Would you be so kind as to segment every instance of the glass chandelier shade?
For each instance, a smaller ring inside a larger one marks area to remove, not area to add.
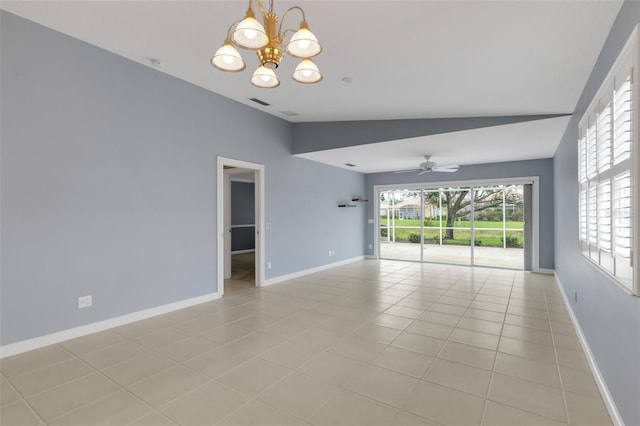
[[[232,33],[232,39],[240,47],[248,49],[259,49],[266,46],[269,42],[269,38],[263,26],[255,17],[253,10],[249,9],[244,19],[238,23],[235,29]]]
[[[315,36],[310,30],[305,18],[304,12],[299,6],[293,6],[285,12],[278,27],[278,17],[273,11],[273,0],[269,0],[269,9],[265,11],[261,0],[250,0],[248,9],[243,19],[235,22],[229,27],[226,40],[211,59],[211,64],[217,69],[228,72],[240,72],[247,66],[235,46],[256,51],[260,65],[249,81],[254,85],[261,88],[270,88],[277,87],[280,83],[274,71],[286,54],[303,59],[296,68],[292,76],[294,80],[301,83],[310,84],[316,83],[322,80],[322,76],[317,66],[309,59],[322,52],[322,47]],[[297,30],[290,29],[282,31],[282,23],[292,10],[298,10],[302,15],[302,20]],[[254,2],[259,6],[262,17],[263,23],[258,21],[252,8]],[[288,42],[284,43],[285,36],[289,31],[293,33]]]
[[[219,48],[211,59],[211,64],[215,67],[221,70],[231,72],[238,72],[245,69],[246,65],[237,49],[232,44],[228,38],[223,45]]]
[[[280,82],[277,77],[274,71],[264,66],[260,66],[254,73],[250,80],[252,84],[258,87],[263,88],[273,88],[279,86]]]
[[[307,24],[303,21],[299,29],[291,38],[286,47],[286,52],[292,56],[303,58],[309,58],[318,55],[322,50],[322,48],[314,34],[309,30]]]
[[[292,75],[293,79],[298,82],[307,84],[311,84],[319,82],[323,78],[318,68],[309,58],[303,59],[297,67]]]

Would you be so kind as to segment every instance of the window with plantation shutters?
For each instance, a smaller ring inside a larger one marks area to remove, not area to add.
[[[634,293],[638,293],[637,280],[634,276],[634,248],[637,233],[637,205],[639,200],[634,200],[638,192],[636,171],[633,164],[638,164],[638,110],[638,90],[635,83],[640,46],[636,30],[632,36],[579,124],[578,153],[579,168],[578,175],[579,183],[578,218],[580,249],[583,256],[613,277],[615,281]]]
[[[579,233],[581,242],[587,242],[587,190],[580,190],[579,197],[579,207],[580,211],[579,222]],[[585,247],[583,246],[581,251],[585,251]]]

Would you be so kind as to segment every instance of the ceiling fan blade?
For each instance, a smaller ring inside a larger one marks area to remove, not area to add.
[[[445,172],[450,173],[457,172],[458,170],[458,166],[442,166],[440,167],[434,167],[433,170],[435,172]]]
[[[410,170],[405,170],[395,171],[392,173],[406,173],[415,172],[419,170],[420,169],[408,169]]]
[[[421,171],[417,174],[418,176],[422,175],[426,173],[428,173],[432,170],[423,170]]]

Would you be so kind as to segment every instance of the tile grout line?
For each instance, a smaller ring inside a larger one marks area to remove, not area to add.
[[[257,400],[271,406],[265,402],[257,399],[259,396],[265,393],[277,384],[284,380],[288,377],[297,372],[297,373],[302,374],[314,380],[318,380],[320,379],[310,376],[305,373],[300,371],[300,368],[313,360],[322,354],[326,352],[353,361],[367,365],[371,365],[377,367],[371,363],[353,359],[342,355],[333,353],[327,351],[332,347],[339,343],[363,327],[367,325],[372,323],[372,321],[367,321],[342,338],[337,341],[333,344],[323,350],[307,362],[304,363],[298,367],[291,373],[287,376],[261,393],[256,396],[256,400]],[[350,390],[345,387],[348,383],[344,385],[338,385],[320,380],[322,383],[326,383],[333,387],[336,387],[338,390],[356,394],[368,400],[372,401],[377,404],[381,404],[394,410],[398,411],[398,413],[409,413],[402,408],[398,409],[398,408],[372,398],[366,395],[361,394]],[[333,397],[330,397],[318,408],[309,416],[309,420],[325,407]],[[409,295],[413,293],[413,291],[398,301],[388,308],[381,312],[378,312],[378,315],[385,312],[389,308],[394,306]],[[385,349],[390,346],[393,341],[385,345]],[[392,285],[385,288],[385,290],[390,288],[394,286]],[[415,320],[415,319],[407,326],[408,328]],[[406,376],[415,379],[415,377],[404,375]],[[393,373],[403,374],[395,371]],[[419,379],[414,387],[418,385]],[[393,371],[392,369],[387,371]],[[277,408],[276,406],[271,408]],[[376,359],[380,357],[378,356]]]
[[[567,401],[565,392],[564,385],[563,377],[561,373],[559,359],[556,346],[551,319],[549,313],[547,295],[546,289],[543,285],[543,290],[545,297],[545,303],[547,311],[550,333],[552,341],[554,353],[554,357],[556,364],[556,372],[557,372],[560,384],[560,388],[562,393],[563,406],[565,415],[566,423],[569,424],[571,423],[571,418],[569,413]]]
[[[35,410],[28,402],[22,393],[9,381],[7,377],[2,374],[2,376],[7,383],[11,388],[18,396],[18,400],[8,404],[6,404],[2,407],[21,402],[25,404],[27,408],[40,422],[39,424],[42,425],[47,424],[44,420]]]
[[[174,419],[165,415],[160,409],[183,397],[200,389],[210,383],[215,383],[239,393],[244,396],[248,397],[248,401],[243,404],[231,413],[229,415],[239,410],[254,400],[260,401],[256,398],[259,394],[254,397],[221,382],[217,380],[221,376],[229,373],[255,359],[259,358],[263,352],[255,355],[237,365],[214,378],[196,370],[185,364],[187,362],[204,354],[200,354],[182,361],[173,360],[177,365],[193,372],[200,376],[207,378],[207,381],[200,385],[192,389],[177,396],[154,409],[156,411],[173,421]],[[322,323],[331,319],[329,318],[321,322],[289,338],[288,338],[268,349],[269,350],[278,345],[291,340],[296,337],[306,332],[311,329],[318,327]],[[259,328],[250,333],[227,342],[219,347],[206,352],[204,353],[214,352],[222,347],[258,332],[261,329]],[[297,370],[292,370],[290,373],[274,383],[262,393],[284,380]],[[155,376],[162,373],[161,372],[141,380],[135,383],[139,383]],[[221,325],[229,324],[233,322],[238,321],[247,317],[244,317]],[[278,407],[273,407],[268,404],[264,404],[276,409]],[[153,352],[157,352],[154,349],[149,349]],[[312,311],[303,310],[307,312],[314,312]],[[236,305],[237,306],[241,306],[244,304]],[[159,352],[160,355],[166,356]],[[250,301],[246,303],[252,303]],[[221,422],[224,419],[220,419]]]
[[[70,360],[75,359],[89,367],[91,371],[86,374],[65,382],[46,388],[27,397],[23,397],[25,403],[29,408],[32,411],[41,419],[43,424],[47,424],[52,421],[76,410],[97,400],[94,400],[73,409],[51,419],[45,421],[26,398],[32,398],[49,391],[80,380],[88,376],[99,372],[96,368],[91,365],[74,353],[65,347],[59,344],[54,344],[72,356],[59,363],[56,363],[40,369],[31,370],[28,374],[57,365]],[[110,392],[102,396],[107,396],[118,391]],[[96,399],[98,400],[103,398],[101,397]],[[20,393],[21,397],[22,393]]]
[[[125,426],[127,426],[131,425],[140,420],[152,414],[156,413],[165,419],[169,421],[174,425],[178,426],[178,423],[175,422],[170,418],[163,413],[158,410],[154,408],[153,410],[142,415],[128,422]]]
[[[148,407],[153,411],[155,409],[150,404],[130,392],[129,390],[112,379],[105,374],[99,369],[93,366],[81,358],[77,357],[78,360],[95,371],[72,381],[63,383],[64,384],[47,389],[48,390],[67,384],[96,373],[114,384],[119,388],[102,396],[79,406],[47,421],[47,424],[54,420],[59,419],[94,403],[102,400],[114,394],[123,390],[131,396]],[[73,354],[68,348],[62,348],[72,354]],[[145,414],[151,413],[149,412]]]
[[[309,375],[299,369],[311,362],[324,353],[327,353],[356,362],[366,364],[370,364],[362,361],[357,360],[338,354],[332,352],[328,352],[329,349],[342,341],[352,334],[366,325],[371,323],[371,321],[367,321],[333,344],[323,350],[311,359],[296,368],[294,372],[307,376],[314,380],[318,380],[331,386],[337,388],[337,391],[353,393],[377,404],[381,404],[384,406],[389,407],[399,412],[401,411],[396,408],[366,396],[350,390],[345,387],[350,381],[343,385],[339,385],[325,381]],[[313,417],[323,409],[332,400],[334,396],[332,395],[311,414],[305,422],[309,423]],[[377,316],[384,312],[391,307],[397,305],[393,303],[390,307],[381,312],[378,312]],[[385,349],[391,345],[389,344],[385,344]],[[385,288],[385,290],[393,286],[392,285]]]
[[[434,359],[429,365],[423,374],[421,378],[417,381],[409,395],[403,404],[402,411],[414,415],[416,414],[405,410],[407,403],[410,401],[423,378],[428,375],[429,372],[438,358],[438,356],[442,351],[446,345],[449,341],[448,339],[453,330],[446,339],[441,339],[445,341],[445,342],[440,348],[435,356],[433,356]],[[443,297],[446,292],[450,290],[453,285],[450,285],[445,292],[441,295],[432,303],[428,306],[430,307]],[[411,326],[417,320],[416,316],[407,328]],[[423,313],[427,312],[428,308],[424,310],[423,309]],[[458,324],[460,320],[456,321],[456,325]],[[397,339],[396,337],[391,343]],[[431,421],[435,419],[427,419]],[[417,415],[421,418],[423,416]]]
[[[236,409],[219,421],[223,421],[253,401],[256,401],[278,411],[303,421],[308,424],[307,419],[303,419],[293,414],[284,411],[258,398],[296,373],[301,374],[314,380],[318,380],[321,382],[326,383],[342,391],[349,391],[343,387],[323,381],[299,371],[301,367],[314,360],[333,346],[339,343],[368,323],[367,321],[359,326],[350,333],[342,337],[332,344],[321,351],[306,362],[295,368],[291,368],[290,372],[253,397],[240,391],[239,392],[250,398],[246,403]],[[324,320],[312,327],[286,339],[282,342],[274,346],[274,347],[286,342],[291,341],[295,338],[313,329],[317,328],[322,324],[327,322],[334,318],[341,318],[329,315],[331,317]],[[309,416],[309,420],[327,404],[333,398],[330,397],[317,409]],[[246,362],[261,357],[266,351],[255,356]],[[286,368],[290,368],[281,364],[277,364]],[[237,366],[228,371],[233,371]],[[339,356],[339,354],[333,354]]]
[[[485,395],[483,407],[479,423],[482,425],[484,421],[489,400],[489,396],[492,388],[498,356],[500,344],[502,338],[502,334],[506,318],[506,311],[503,318],[503,322],[501,327],[501,331],[498,340],[498,344],[496,350],[496,354],[494,358],[492,369],[489,381]],[[510,304],[513,291],[513,283],[512,283],[507,303],[507,311]]]
[[[265,359],[261,357],[267,352],[284,343],[292,340],[296,337],[310,330],[320,328],[320,324],[324,323],[333,319],[342,319],[346,321],[351,321],[353,316],[346,315],[344,311],[354,307],[354,303],[360,302],[364,299],[360,298],[350,297],[350,295],[340,294],[339,292],[317,291],[315,293],[326,295],[328,299],[320,299],[308,298],[302,297],[305,302],[305,306],[309,306],[315,303],[327,304],[327,309],[330,305],[337,308],[331,313],[326,313],[328,310],[316,310],[309,308],[302,309],[298,312],[307,312],[325,316],[326,317],[323,321],[293,335],[286,337],[281,342],[269,347],[265,350],[258,352],[246,361],[223,373],[213,378],[197,371],[185,365],[185,363],[197,357],[210,352],[214,352],[222,347],[226,346],[226,345],[258,332],[272,325],[273,323],[255,328],[252,332],[238,338],[225,343],[208,351],[204,352],[182,361],[178,361],[171,358],[156,350],[143,345],[133,338],[121,335],[125,340],[135,343],[136,345],[144,347],[147,352],[145,353],[153,353],[157,354],[165,359],[170,359],[175,365],[155,374],[160,374],[170,368],[174,368],[176,366],[181,366],[195,373],[208,379],[202,386],[206,385],[208,383],[214,382],[226,386],[217,380],[222,375],[227,374],[227,372],[231,371],[247,362],[260,358],[261,359]],[[359,321],[359,326],[352,330],[347,334],[342,336],[330,345],[323,349],[304,363],[295,368],[290,372],[275,382],[269,387],[254,397],[249,396],[249,400],[242,407],[254,400],[260,401],[262,403],[275,409],[280,412],[281,410],[257,399],[259,395],[263,394],[296,372],[305,375],[307,374],[299,370],[309,362],[310,362],[329,350],[330,348],[349,337],[355,337],[354,333],[369,324],[375,324],[374,321],[376,317],[384,313],[391,307],[396,306],[404,300],[408,300],[409,296],[417,292],[421,286],[417,284],[417,288],[388,306],[383,310],[376,310],[372,311],[373,317],[369,319],[365,319],[364,321]],[[430,307],[434,304],[440,302],[442,297],[445,297],[447,292],[453,291],[456,286],[455,281],[454,284],[450,284],[447,288],[444,293],[440,294],[434,301],[429,301],[427,308],[417,308],[422,311],[422,314],[428,312]],[[357,362],[383,369],[415,379],[417,379],[413,376],[411,376],[404,373],[382,367],[376,366],[373,362],[381,357],[378,355],[371,361],[356,360]],[[227,323],[219,324],[216,328],[224,327],[226,325],[241,321],[251,316],[256,315],[262,312],[262,313],[269,314],[265,311],[262,311],[258,309],[247,315]],[[401,283],[412,275],[409,275],[394,283],[385,283],[376,294],[379,294]],[[464,329],[464,327],[459,327],[460,322],[471,308],[471,304],[469,304],[463,313],[455,315],[459,317],[456,323],[452,328],[454,330],[458,328]],[[339,304],[331,301],[329,296],[349,298],[352,302],[352,304]],[[389,405],[377,400],[370,398],[365,395],[361,395],[364,399],[370,400],[378,404],[389,407],[397,411],[399,410],[394,406]],[[445,343],[440,348],[435,356],[434,361],[438,358],[444,347],[449,341],[456,342],[450,339],[451,335],[450,332],[446,339],[442,339]],[[262,298],[256,298],[237,305],[232,305],[227,309],[231,309],[259,301]],[[138,339],[141,337],[179,326],[179,325],[169,326],[171,327],[163,326],[157,330],[135,338]],[[410,320],[408,325],[402,329],[400,331],[399,335],[406,331],[407,329],[417,321],[419,321],[417,317],[415,318],[406,318]],[[109,368],[143,356],[146,354],[141,354],[106,367]],[[481,289],[486,285],[487,278],[480,288],[474,292],[475,295],[471,302],[476,301],[480,294]],[[493,373],[495,372],[495,368],[497,357],[494,357],[491,380],[487,392],[488,395],[493,379]],[[92,370],[101,374],[114,383],[115,381],[107,376],[99,369],[90,365],[89,366]],[[502,330],[504,329],[506,313],[504,314],[501,326],[501,331],[498,340],[498,345],[503,336],[502,335]],[[418,378],[417,386],[421,380],[425,377],[433,366],[433,363],[431,363],[421,378]],[[512,279],[511,290],[510,288],[508,307],[510,304],[513,292],[515,280]],[[554,339],[553,344],[557,368],[559,368],[557,350]],[[359,395],[359,393],[351,391],[341,386],[337,386],[330,383],[330,385],[339,389]],[[180,324],[184,324],[207,315],[197,315]],[[407,398],[400,411],[411,415],[416,415],[408,412],[404,409],[408,400]],[[339,283],[332,286],[323,286],[322,289],[335,288],[340,288]],[[547,316],[550,323],[549,308],[547,300],[545,298]],[[78,358],[82,363],[89,364],[78,355],[72,354],[73,358]],[[384,343],[386,349],[397,339],[397,335],[390,343]],[[274,322],[275,323],[281,321],[294,315],[293,313]],[[319,408],[310,418],[314,415],[328,403],[329,400]],[[485,403],[483,407],[483,416],[486,409],[486,402],[487,398],[485,396]],[[458,277],[456,282],[460,281],[466,274],[463,274]],[[151,407],[152,410],[162,415],[164,415],[157,409]],[[126,387],[117,383],[116,384],[130,393]],[[108,345],[101,349],[107,348],[123,342],[119,342],[112,345]],[[205,338],[199,332],[193,335]],[[415,385],[409,397],[410,399],[415,391]],[[483,331],[467,329],[474,332],[483,333]],[[112,394],[108,394],[94,401],[100,400]],[[347,359],[352,359],[339,354],[334,354]],[[469,345],[465,343],[460,344],[475,347],[475,345]],[[310,376],[315,380],[325,381]],[[394,272],[390,272],[386,275],[392,275]],[[148,379],[147,377],[135,383]],[[366,340],[377,341],[374,339],[364,339]],[[176,399],[188,393],[187,392],[176,398]],[[71,351],[65,348],[63,348],[68,352]],[[460,306],[453,304],[449,306]],[[565,400],[565,411],[567,410]],[[241,294],[236,297],[243,297]],[[79,379],[75,379],[69,382],[72,382]],[[241,410],[240,406],[236,411]],[[414,272],[414,274],[418,274],[420,272]],[[358,284],[358,288],[363,286]],[[382,327],[387,327],[384,325],[379,325]],[[466,298],[458,298],[462,300]],[[562,390],[564,397],[564,389]],[[448,305],[446,302],[441,302]],[[357,284],[355,281],[353,285]],[[362,306],[367,305],[363,303]],[[495,351],[497,354],[497,347]],[[156,376],[155,375],[149,376],[150,377]],[[352,290],[356,291],[357,288]],[[94,352],[93,350],[88,353]],[[28,373],[21,373],[23,374],[29,374]],[[375,277],[371,278],[375,280]],[[295,307],[295,304],[291,305]],[[394,329],[394,327],[388,327]],[[433,337],[432,335],[427,337]],[[89,375],[94,373],[88,373]],[[64,360],[63,362],[69,360]],[[32,371],[37,371],[38,369]],[[149,414],[148,412],[145,416]],[[560,386],[564,388],[564,386]]]

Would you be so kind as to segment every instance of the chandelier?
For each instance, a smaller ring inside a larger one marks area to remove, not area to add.
[[[279,17],[273,12],[273,0],[269,0],[269,10],[265,10],[260,0],[255,1],[261,12],[264,25],[258,21],[252,8],[253,0],[250,0],[248,9],[244,18],[231,24],[227,32],[227,36],[223,44],[211,59],[211,64],[222,71],[237,72],[244,70],[246,65],[235,46],[256,51],[260,65],[253,74],[250,80],[253,85],[262,88],[273,88],[278,86],[280,82],[274,71],[278,67],[284,56],[285,51],[291,56],[303,59],[292,74],[294,80],[301,83],[310,84],[319,82],[323,77],[318,68],[310,59],[321,52],[322,48],[317,39],[309,29],[304,12],[299,6],[293,6],[285,12],[279,25],[277,25]],[[282,31],[282,25],[286,17],[292,10],[299,10],[302,15],[302,20],[297,31],[290,29]],[[284,50],[283,42],[288,32],[294,32]]]

